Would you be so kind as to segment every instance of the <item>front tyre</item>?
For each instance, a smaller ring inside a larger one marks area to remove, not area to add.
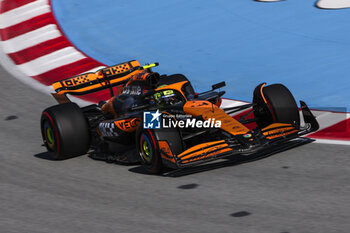
[[[136,133],[137,149],[143,166],[148,172],[153,174],[157,174],[161,173],[164,169],[162,168],[176,168],[176,164],[172,163],[169,163],[167,159],[165,160],[162,159],[160,142],[166,142],[168,145],[173,155],[178,155],[183,152],[184,145],[179,131],[175,128],[159,129],[144,129],[141,124]]]
[[[300,119],[298,107],[294,98],[288,88],[281,84],[273,84],[266,87],[265,84],[261,84],[255,88],[254,92],[253,103],[255,104],[253,108],[255,117],[258,119],[257,122],[259,128],[263,128],[273,123],[288,123],[293,125],[297,128],[301,127],[300,126]]]
[[[138,146],[138,152],[140,156],[142,165],[148,172],[154,174],[160,174],[163,168],[160,152],[156,141],[156,137],[153,131],[149,129],[143,129],[137,134],[138,136],[138,143],[137,148]]]
[[[80,108],[74,103],[64,103],[66,104],[61,104],[50,107],[44,110],[41,117],[41,131],[43,140],[46,147],[54,159],[64,159],[86,154],[90,146],[90,137],[88,123]]]

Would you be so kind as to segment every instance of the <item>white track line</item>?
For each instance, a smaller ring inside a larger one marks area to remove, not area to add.
[[[52,98],[50,93],[55,93],[52,86],[48,86],[44,85],[32,78],[28,76],[21,72],[11,59],[4,53],[2,48],[0,45],[0,62],[3,68],[8,72],[14,77],[22,82],[28,86],[28,88],[33,88],[38,91],[44,93],[48,95],[47,98]],[[69,96],[69,98],[80,106],[86,106],[91,104],[91,102],[88,102],[72,96]],[[26,86],[22,87],[26,89]]]
[[[81,74],[86,73],[94,73],[98,70],[107,67],[105,66],[98,66],[100,67],[96,67],[90,70],[84,72]]]
[[[245,104],[249,104],[250,103],[246,102],[234,100],[223,98],[222,101],[220,108],[224,108],[235,107],[240,106]],[[234,116],[239,114],[247,110],[248,109],[244,109],[242,110],[228,115],[233,116]]]
[[[336,9],[349,8],[350,6],[350,0],[319,0],[316,4],[317,7],[327,9]]]
[[[50,94],[55,92],[50,84],[50,87],[43,84],[23,73],[15,63],[8,57],[6,53],[16,52],[29,47],[33,46],[42,42],[62,36],[56,25],[48,25],[26,34],[5,41],[0,40],[0,62],[3,68],[7,70],[11,75],[22,82],[38,91],[49,95],[48,98],[53,98]],[[48,0],[38,0],[2,14],[0,14],[0,29],[8,27],[29,19],[51,11],[51,9],[48,4]],[[91,102],[85,101],[70,95],[70,99],[81,106],[86,106],[91,104]],[[20,44],[26,42],[26,46],[20,46]],[[32,37],[36,37],[35,41]],[[19,18],[16,17],[18,13]],[[0,0],[1,3],[4,0]]]
[[[320,126],[320,130],[321,130],[328,127],[338,123],[342,121],[347,119],[349,116],[349,114],[345,113],[337,113],[322,111],[312,111],[312,112],[316,117],[317,121],[318,121]]]
[[[86,58],[83,54],[78,51],[73,47],[68,47],[61,49],[44,56],[42,56],[36,59],[26,63],[17,66],[22,72],[29,76],[35,76],[46,72],[65,65],[70,64],[79,60]]]
[[[11,59],[4,53],[3,48],[0,43],[0,62],[3,68],[14,77],[16,78],[25,84],[35,89],[45,93],[48,94],[52,93],[54,91],[52,87],[44,85],[30,77],[21,72]]]
[[[234,100],[223,98],[222,101],[221,108],[235,107],[238,106],[246,104],[248,104],[248,102]]]
[[[51,10],[47,0],[38,0],[33,2],[32,2],[4,13],[0,15],[0,29],[6,28],[22,22],[37,16],[50,12]]]
[[[319,139],[315,139],[314,143],[328,144],[343,145],[350,146],[350,141],[336,140]]]
[[[52,39],[62,36],[61,32],[60,32],[55,24],[51,24],[40,28],[27,33],[21,35],[2,42],[2,46],[5,53],[13,53],[33,46],[46,41]]]

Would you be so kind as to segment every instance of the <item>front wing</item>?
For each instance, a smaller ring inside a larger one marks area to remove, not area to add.
[[[192,147],[184,151],[178,155],[174,155],[167,141],[159,141],[159,145],[162,159],[167,163],[179,168],[187,167],[234,155],[249,155],[265,149],[270,148],[315,131],[318,130],[319,126],[315,118],[305,103],[301,101],[301,109],[304,117],[305,125],[299,129],[291,124],[274,123],[257,132],[252,135],[237,136],[233,138],[229,138],[210,142],[202,143]]]

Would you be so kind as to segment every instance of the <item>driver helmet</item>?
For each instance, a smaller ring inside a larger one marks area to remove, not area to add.
[[[154,94],[154,98],[155,102],[159,105],[169,105],[174,104],[175,100],[175,94],[173,90],[163,90],[165,91],[161,91]]]

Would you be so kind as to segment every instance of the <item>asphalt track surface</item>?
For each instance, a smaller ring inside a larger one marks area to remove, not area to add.
[[[63,161],[53,161],[49,159],[42,144],[39,129],[39,120],[41,112],[45,107],[55,104],[53,98],[33,90],[10,76],[7,72],[0,68],[0,128],[0,141],[1,145],[0,164],[0,232],[8,233],[17,232],[51,232],[188,232],[266,232],[270,233],[323,232],[327,233],[340,232],[350,232],[350,164],[349,147],[318,144],[311,143],[279,153],[251,162],[232,162],[219,168],[175,177],[146,175],[139,166],[124,166],[93,160],[86,156]]]

